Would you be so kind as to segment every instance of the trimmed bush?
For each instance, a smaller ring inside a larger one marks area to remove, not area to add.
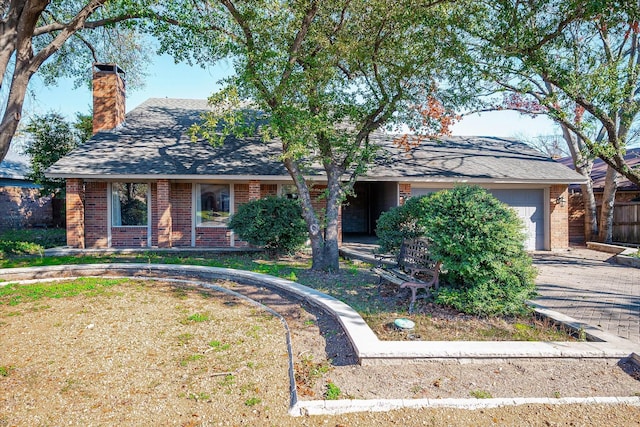
[[[390,212],[392,218],[387,218],[382,222],[396,228],[396,234],[383,232],[383,245],[394,246],[396,236],[412,237],[411,233],[424,231],[424,235],[430,239],[434,256],[443,262],[444,272],[442,278],[445,285],[436,295],[436,303],[451,306],[466,313],[484,315],[511,315],[520,314],[528,310],[523,301],[535,295],[535,270],[530,257],[524,249],[525,237],[523,233],[521,220],[513,210],[479,187],[462,186],[449,190],[444,190],[422,198],[411,199],[418,205],[407,209],[399,208]]]
[[[290,199],[273,197],[261,198],[239,206],[237,212],[231,217],[228,225],[242,239],[254,245],[263,247],[272,255],[292,253],[301,248],[308,238],[306,224],[302,216],[302,210],[298,201]]]

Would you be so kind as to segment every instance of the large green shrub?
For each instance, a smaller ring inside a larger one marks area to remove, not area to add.
[[[426,196],[414,197],[410,198],[401,206],[396,207],[382,214],[379,218],[376,224],[376,234],[378,238],[378,243],[382,252],[391,253],[397,253],[402,243],[403,239],[411,239],[425,235],[426,231],[424,225],[420,223],[420,218],[424,217],[426,205],[430,196]]]
[[[432,243],[431,249],[437,259],[442,260],[445,273],[441,276],[445,285],[436,295],[436,302],[453,307],[466,313],[488,315],[509,315],[522,313],[528,309],[523,301],[535,295],[535,271],[530,258],[524,249],[524,237],[521,221],[513,210],[479,187],[462,186],[449,190],[445,190],[423,197],[409,199],[404,206],[393,209],[380,218],[377,231],[381,247],[392,252],[399,247],[402,238],[410,238],[420,235],[428,237]]]
[[[229,227],[238,234],[240,238],[254,245],[262,246],[272,254],[291,253],[302,247],[308,238],[306,224],[302,216],[302,212],[299,202],[291,199],[271,197],[267,197],[249,202],[238,207],[237,212],[230,218]]]

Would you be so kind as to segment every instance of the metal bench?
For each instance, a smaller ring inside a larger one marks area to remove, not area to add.
[[[397,258],[392,261],[388,260],[392,257],[376,256],[380,261],[378,265],[371,270],[380,277],[380,284],[382,284],[383,280],[411,290],[412,296],[409,308],[409,313],[413,312],[413,307],[416,300],[418,289],[424,289],[429,296],[431,288],[438,290],[439,284],[439,277],[441,265],[440,261],[435,260],[429,250],[429,242],[425,239],[412,239],[403,241]]]

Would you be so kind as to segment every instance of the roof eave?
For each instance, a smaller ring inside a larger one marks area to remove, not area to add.
[[[46,173],[47,178],[82,179],[91,180],[126,181],[154,181],[160,179],[187,181],[204,181],[211,180],[234,181],[246,181],[250,180],[291,182],[290,175],[180,175],[158,174],[80,174]],[[586,179],[579,180],[558,178],[542,179],[498,178],[466,178],[430,177],[426,179],[422,177],[382,176],[371,177],[363,176],[358,179],[359,181],[404,182],[457,183],[484,184],[520,184],[553,185],[583,184],[587,182]],[[304,177],[309,180],[326,180],[325,176],[318,175]]]

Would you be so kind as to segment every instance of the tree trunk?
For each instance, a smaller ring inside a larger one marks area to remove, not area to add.
[[[599,225],[598,241],[604,243],[612,243],[613,221],[613,217],[615,201],[615,195],[616,195],[619,173],[611,167],[608,167],[605,182]]]
[[[591,176],[594,160],[584,154],[587,148],[583,141],[577,135],[573,134],[567,126],[561,123],[561,127],[564,138],[571,154],[575,169],[579,173],[587,179],[587,183],[582,185],[581,188],[584,211],[584,233],[585,241],[593,240],[598,234],[597,207],[593,190],[593,184]]]
[[[586,241],[591,241],[598,236],[597,206],[593,189],[593,183],[589,177],[589,181],[581,186],[582,197],[584,210],[584,233]]]

